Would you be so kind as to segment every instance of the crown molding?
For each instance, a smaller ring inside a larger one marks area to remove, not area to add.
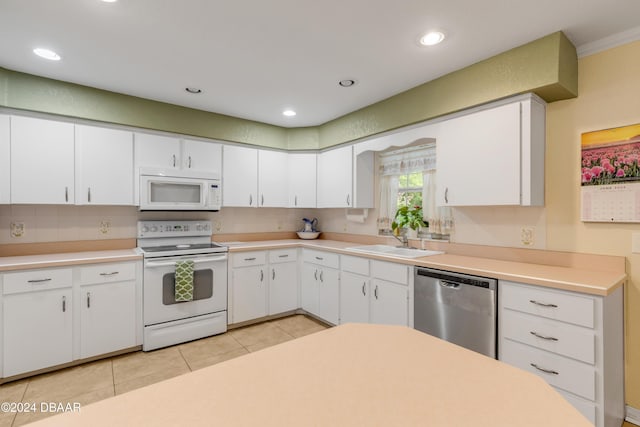
[[[576,50],[578,58],[580,58],[604,51],[618,46],[640,40],[640,26],[639,26],[605,37],[601,39],[578,46]]]

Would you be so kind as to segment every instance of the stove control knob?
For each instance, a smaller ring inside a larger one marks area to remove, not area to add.
[[[156,226],[151,226],[151,232],[156,232],[158,231],[158,227]]]
[[[202,231],[204,226],[201,224],[197,224],[196,226],[196,230],[198,231]]]
[[[144,233],[148,233],[149,231],[149,227],[145,225],[145,226],[142,227],[142,232]]]

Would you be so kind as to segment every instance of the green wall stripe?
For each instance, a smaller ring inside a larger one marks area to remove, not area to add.
[[[0,106],[98,121],[281,149],[302,150],[325,148],[440,116],[505,97],[532,91],[548,102],[577,97],[577,57],[575,48],[562,32],[557,32],[446,75],[394,96],[316,127],[286,128],[203,111],[36,76],[0,68]]]

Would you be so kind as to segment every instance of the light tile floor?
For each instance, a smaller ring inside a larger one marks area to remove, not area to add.
[[[41,402],[70,403],[79,402],[82,406],[110,397],[233,358],[312,333],[326,329],[327,326],[301,314],[292,316],[232,330],[227,333],[150,352],[137,352],[85,364],[17,381],[0,386],[0,402],[12,402],[35,403],[38,411],[33,413],[0,413],[0,427],[20,426],[53,414],[39,411]]]

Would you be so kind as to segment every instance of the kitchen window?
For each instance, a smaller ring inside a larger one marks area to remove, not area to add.
[[[379,200],[380,206],[378,220],[379,234],[388,235],[392,233],[391,225],[399,208],[406,206],[413,210],[419,206],[422,210],[423,221],[429,225],[419,230],[419,237],[426,237],[447,238],[453,226],[453,222],[450,207],[435,207],[435,188],[436,173],[435,142],[428,143],[379,154],[379,165],[380,195]]]

